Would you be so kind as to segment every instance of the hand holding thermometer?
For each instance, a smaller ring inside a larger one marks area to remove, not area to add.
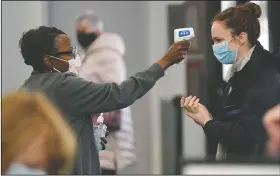
[[[175,29],[174,32],[174,42],[176,42],[184,40],[190,40],[190,39],[195,37],[194,29],[192,28],[178,28],[180,29]],[[187,53],[184,57],[185,60],[187,56]]]

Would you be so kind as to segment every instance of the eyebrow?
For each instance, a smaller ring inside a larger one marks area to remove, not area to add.
[[[219,37],[216,37],[212,38],[212,40],[224,40],[224,39]]]
[[[69,51],[64,51],[56,52],[59,54],[68,54],[73,52],[73,50],[67,50]]]

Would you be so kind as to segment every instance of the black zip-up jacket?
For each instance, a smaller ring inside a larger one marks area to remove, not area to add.
[[[243,160],[249,159],[252,157],[258,157],[264,153],[267,136],[263,124],[263,117],[266,111],[280,102],[280,81],[279,66],[275,56],[271,54],[261,46],[262,45],[258,42],[249,61],[241,71],[235,73],[233,77],[225,84],[222,97],[220,97],[222,106],[217,114],[213,115],[213,120],[208,121],[204,127],[204,132],[212,143],[220,143],[227,147],[226,160]]]

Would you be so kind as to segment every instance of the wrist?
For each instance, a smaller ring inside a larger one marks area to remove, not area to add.
[[[164,70],[171,66],[173,64],[171,62],[164,58],[163,58],[158,61],[157,62],[158,66],[159,64],[161,68],[162,67]]]
[[[205,119],[201,124],[202,127],[204,128],[208,121],[213,120],[211,119]]]

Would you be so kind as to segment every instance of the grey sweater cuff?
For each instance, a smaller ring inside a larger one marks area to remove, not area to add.
[[[165,71],[159,64],[155,63],[151,65],[149,69],[150,70],[155,73],[155,75],[159,78],[163,77],[165,73],[164,71]]]

